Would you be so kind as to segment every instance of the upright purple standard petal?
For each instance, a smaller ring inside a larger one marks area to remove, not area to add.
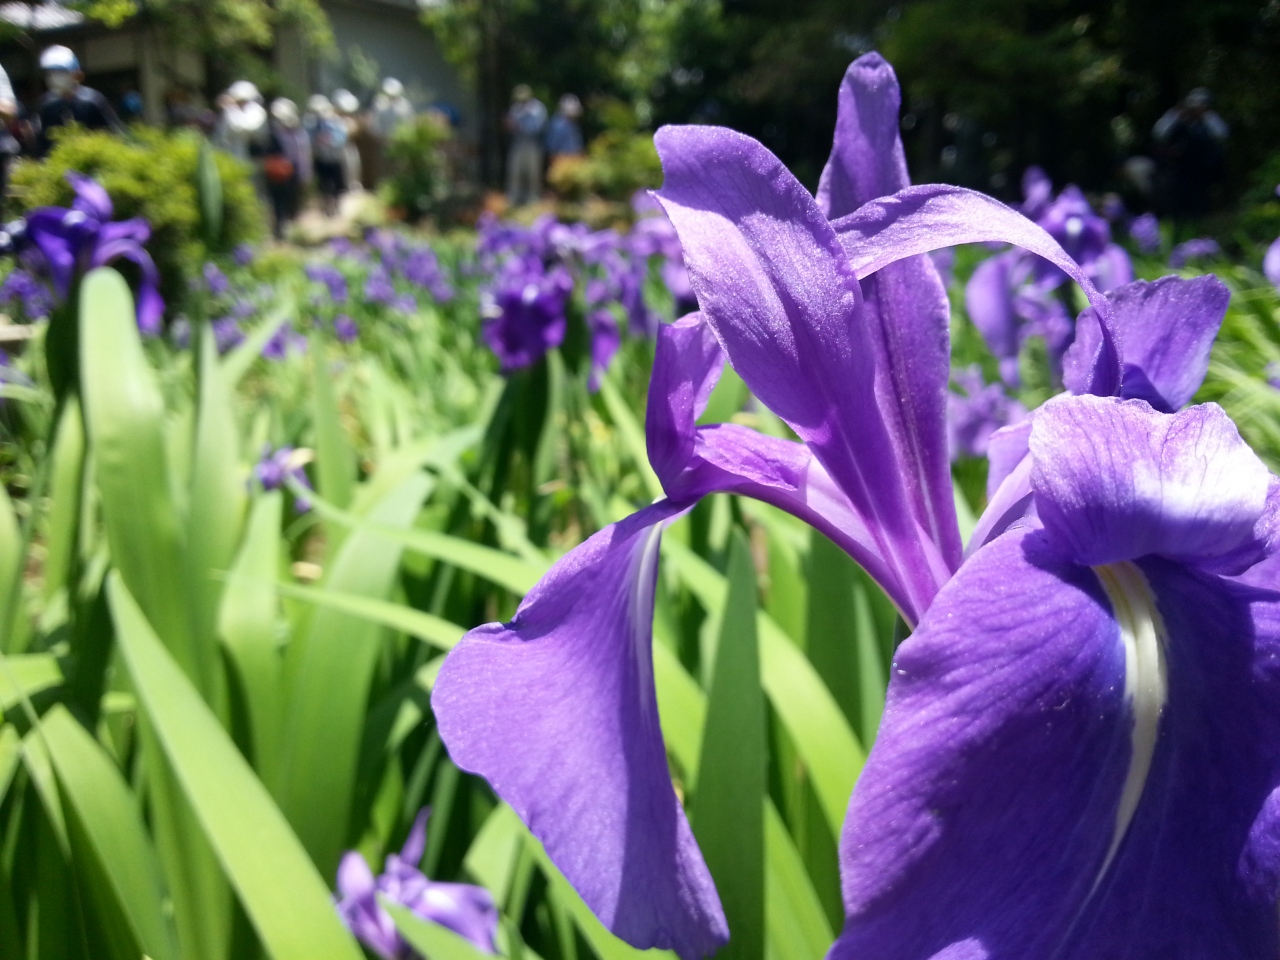
[[[655,137],[667,179],[658,195],[680,236],[698,303],[732,363],[756,396],[793,427],[864,516],[903,592],[896,598],[912,621],[927,605],[938,587],[888,427],[877,409],[875,351],[861,301],[860,290],[832,228],[811,197],[772,154],[754,140],[728,130],[703,127],[665,127]]]
[[[1163,412],[1173,412],[1189,402],[1205,378],[1212,346],[1226,311],[1231,292],[1215,277],[1209,275],[1186,280],[1172,275],[1151,283],[1138,281],[1108,293],[1122,345],[1123,376],[1120,395],[1126,398],[1142,399]],[[1086,393],[1087,360],[1096,354],[1100,335],[1094,311],[1090,307],[1077,320],[1075,341],[1066,356],[1063,384],[1073,393]]]
[[[839,90],[837,122],[832,152],[822,173],[816,199],[830,220],[852,213],[869,200],[896,192],[911,185],[899,133],[900,90],[893,68],[879,53],[871,52],[860,57],[849,66]]]
[[[446,659],[431,698],[441,735],[455,764],[486,777],[543,843],[549,855],[609,929],[634,946],[671,948],[686,960],[711,954],[727,940],[728,932],[716,892],[670,780],[652,680],[651,632],[660,525],[680,509],[664,501],[604,530],[564,557],[525,598],[510,625],[493,624],[472,630]]]
[[[953,568],[959,564],[961,553],[947,452],[946,386],[949,370],[949,302],[937,270],[930,258],[921,254],[888,266],[862,281],[866,323],[876,355],[875,376],[879,410],[886,419],[915,515]],[[820,181],[817,202],[829,219],[840,218],[876,198],[892,194],[910,185],[899,129],[900,90],[892,67],[877,53],[867,53],[849,66],[839,93],[839,112],[832,152]]]
[[[1020,256],[1012,250],[988,258],[977,266],[965,287],[965,306],[969,317],[998,361],[1002,379],[1015,388],[1019,383],[1018,359],[1020,347],[1020,319],[1015,309],[1014,288],[1011,272]]]

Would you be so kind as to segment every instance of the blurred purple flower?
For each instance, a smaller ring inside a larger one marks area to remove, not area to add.
[[[262,350],[262,357],[274,361],[284,360],[290,352],[305,353],[307,346],[307,339],[290,326],[285,325],[280,327],[264,346]]]
[[[13,270],[0,285],[0,303],[9,304],[16,304],[20,307],[22,316],[29,320],[40,320],[48,317],[54,305],[52,296],[47,287],[29,272],[20,267]]]
[[[1268,247],[1263,259],[1263,272],[1268,281],[1280,292],[1280,237]]]
[[[231,316],[225,316],[212,322],[211,327],[215,340],[215,344],[219,354],[223,354],[237,346],[245,340],[244,335],[235,317]]]
[[[333,323],[334,333],[339,340],[344,343],[350,343],[357,339],[358,335],[358,328],[353,318],[346,314],[339,314],[334,318]]]
[[[404,259],[402,266],[402,272],[406,280],[410,283],[427,290],[436,302],[445,303],[454,297],[454,290],[445,277],[434,252],[428,247],[420,247],[411,251]]]
[[[548,350],[559,346],[565,336],[567,300],[573,289],[573,279],[563,267],[555,267],[545,273],[520,270],[500,279],[498,288],[482,296],[482,311],[485,318],[482,327],[482,336],[499,359],[501,371],[506,374],[534,365]]]
[[[1000,383],[985,384],[980,368],[976,364],[952,373],[953,386],[960,389],[950,391],[948,397],[948,445],[951,459],[986,457],[990,437],[996,430],[1025,419],[1027,410],[1019,403],[1008,397]]]
[[[620,346],[621,336],[617,325],[611,313],[604,309],[596,309],[587,316],[587,324],[590,335],[591,366],[588,381],[588,390],[594,394],[599,388],[600,384]]]
[[[264,491],[283,489],[291,478],[307,490],[313,489],[303,467],[308,458],[305,452],[286,446],[273,450],[268,443],[263,448],[261,456],[253,471],[254,476]],[[300,513],[310,511],[313,505],[305,496],[295,496],[294,505],[295,511]]]
[[[379,266],[372,269],[367,277],[364,289],[364,297],[368,302],[385,305],[391,305],[395,299],[396,293],[389,272],[384,268]]]
[[[330,299],[336,304],[342,304],[346,302],[349,294],[347,281],[344,275],[332,264],[324,263],[313,263],[307,265],[305,269],[306,276],[312,281],[323,285],[327,288]]]
[[[252,246],[247,243],[241,243],[234,248],[231,254],[232,261],[239,267],[247,267],[255,260],[255,252]]]
[[[230,281],[222,270],[213,261],[206,261],[203,266],[202,273],[206,289],[211,296],[218,297],[228,294],[230,288]]]
[[[1198,261],[1211,259],[1217,257],[1221,252],[1220,245],[1212,238],[1203,237],[1189,240],[1174,247],[1169,258],[1169,266],[1175,269],[1179,269]]]
[[[92,179],[74,171],[67,171],[65,176],[77,195],[71,208],[44,207],[33,210],[27,219],[24,242],[39,251],[42,267],[48,271],[57,297],[63,300],[67,298],[77,277],[92,269],[123,259],[133,262],[141,272],[136,311],[139,330],[153,336],[159,332],[164,310],[164,302],[158,290],[159,272],[144,246],[151,234],[147,220],[139,218],[116,222],[111,220],[115,209],[107,192]]]
[[[399,935],[391,917],[378,901],[379,896],[408,909],[420,918],[444,926],[485,953],[497,954],[495,939],[498,922],[498,913],[491,895],[482,887],[466,884],[436,882],[427,878],[418,867],[425,849],[426,826],[429,810],[425,807],[418,815],[401,851],[387,855],[383,873],[376,878],[361,854],[352,850],[344,856],[339,866],[337,879],[338,893],[336,905],[343,922],[359,940],[385,960],[404,960],[417,956]]]
[[[1140,252],[1147,254],[1159,253],[1162,243],[1159,221],[1153,213],[1148,212],[1141,215],[1133,220],[1129,227],[1129,236],[1136,244]]]

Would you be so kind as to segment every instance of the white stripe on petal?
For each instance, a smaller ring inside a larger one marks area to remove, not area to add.
[[[1137,566],[1128,561],[1093,567],[1109,599],[1119,629],[1125,657],[1125,695],[1132,708],[1134,720],[1131,735],[1131,756],[1118,807],[1111,843],[1094,884],[1095,891],[1111,865],[1139,804],[1150,770],[1156,746],[1160,717],[1168,696],[1167,671],[1164,647],[1167,633],[1149,585]]]

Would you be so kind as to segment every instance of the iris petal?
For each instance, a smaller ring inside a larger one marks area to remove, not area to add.
[[[1107,293],[1122,345],[1123,377],[1120,396],[1145,400],[1161,412],[1172,412],[1189,403],[1207,372],[1212,343],[1221,325],[1231,294],[1218,278],[1208,275],[1187,280],[1173,275],[1150,283],[1141,280]],[[1100,335],[1094,309],[1085,310],[1077,321],[1076,339],[1064,358],[1064,385],[1073,393],[1092,392],[1088,390],[1089,359],[1095,355]]]
[[[490,624],[471,631],[445,661],[431,699],[442,737],[459,767],[483,775],[542,841],[548,854],[610,930],[636,947],[669,947],[688,960],[711,953],[727,940],[727,928],[715,889],[671,783],[658,718],[650,644],[660,525],[680,510],[665,500],[605,529],[565,556],[525,598],[511,624]]]
[[[1143,401],[1086,396],[1051,400],[1034,414],[1029,447],[1035,464],[1031,479],[1040,518],[1079,562],[1094,565],[1157,555],[1228,573],[1240,573],[1269,553],[1274,514],[1271,476],[1220,407],[1210,403],[1173,415],[1159,414]]]

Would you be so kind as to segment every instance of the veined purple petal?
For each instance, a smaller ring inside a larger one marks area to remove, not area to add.
[[[838,115],[832,151],[821,176],[816,197],[818,204],[830,220],[843,217],[872,199],[894,193],[910,185],[905,156],[899,134],[900,90],[893,67],[878,53],[870,52],[856,59],[846,71],[838,96]]]
[[[432,703],[442,737],[455,764],[484,776],[541,840],[551,858],[610,930],[634,946],[670,948],[687,960],[711,954],[727,940],[728,932],[715,888],[671,784],[659,722],[652,673],[651,633],[660,526],[681,509],[664,500],[600,532],[562,558],[526,597],[510,625],[492,624],[472,630],[447,657],[433,692]]]
[[[1189,403],[1205,377],[1213,341],[1220,327],[1230,298],[1230,291],[1212,274],[1190,279],[1168,276],[1151,283],[1139,281],[1107,293],[1122,346],[1123,376],[1120,396],[1145,400],[1161,412],[1172,412]],[[1073,393],[1090,392],[1085,388],[1089,373],[1087,358],[1095,356],[1101,336],[1093,309],[1089,307],[1076,322],[1076,340],[1066,355],[1063,384]]]
[[[655,357],[648,395],[646,418],[646,444],[651,465],[664,485],[676,478],[687,465],[693,453],[697,418],[702,414],[724,367],[724,354],[713,332],[698,312],[659,328],[656,339]]]
[[[917,519],[953,568],[960,562],[961,546],[955,518],[947,439],[947,382],[949,371],[949,300],[933,261],[921,254],[885,268],[862,282],[865,321],[876,356],[875,374],[878,405],[897,450],[904,482]],[[816,200],[828,219],[840,218],[876,198],[891,194],[911,185],[899,132],[900,92],[894,69],[876,52],[858,58],[847,70],[839,92],[839,111],[832,151],[822,175]]]
[[[73,208],[104,224],[111,220],[114,212],[113,204],[107,191],[93,179],[78,172],[69,170],[63,175],[73,188],[76,198],[73,203]]]
[[[1051,399],[1034,414],[1029,444],[1035,467],[1031,479],[1040,519],[1076,562],[1094,565],[1159,556],[1226,573],[1240,573],[1270,552],[1275,519],[1271,493],[1274,478],[1240,437],[1236,427],[1217,404],[1200,405],[1174,415],[1160,414],[1143,401],[1086,396]]]
[[[1126,583],[1104,587],[1103,577],[1062,557],[1047,531],[1030,529],[1004,536],[967,561],[898,652],[880,733],[854,792],[840,850],[848,924],[830,955],[831,959],[926,960],[939,957],[1164,960],[1247,960],[1275,956],[1280,947],[1273,900],[1280,850],[1268,799],[1280,773],[1279,598],[1156,559],[1128,566]],[[1163,691],[1153,715],[1143,689],[1128,682],[1143,669],[1127,653],[1158,644]],[[1140,724],[1154,737],[1148,743],[1132,736]]]
[[[804,439],[870,525],[897,582],[906,587],[908,602],[902,613],[914,623],[938,588],[918,535],[918,521],[902,477],[896,446],[877,404],[875,350],[856,284],[835,234],[814,201],[777,158],[755,140],[729,130],[704,127],[664,127],[654,138],[667,176],[658,197],[679,233],[698,303],[734,367],[754,393]]]
[[[966,243],[995,241],[1011,243],[1044,258],[1079,283],[1098,315],[1104,331],[1091,382],[1094,393],[1111,394],[1120,382],[1120,364],[1109,304],[1089,279],[1088,275],[1041,227],[992,198],[963,188],[943,185],[926,185],[907,188],[895,195],[869,202],[855,213],[832,224],[844,246],[852,267],[861,279],[898,260],[943,247]]]

